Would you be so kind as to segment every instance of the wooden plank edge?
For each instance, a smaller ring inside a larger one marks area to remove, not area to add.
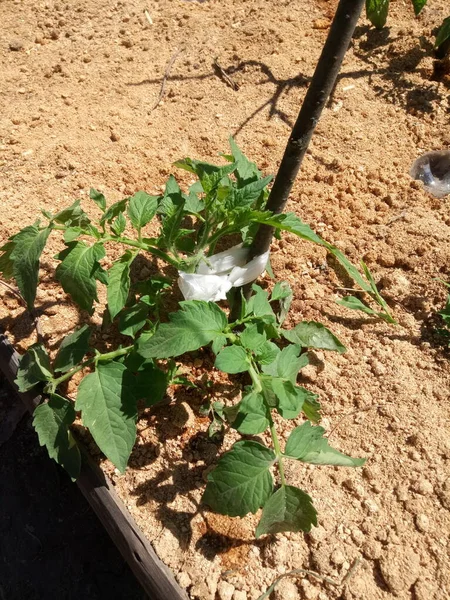
[[[80,446],[83,456],[81,472],[76,483],[103,525],[125,560],[151,600],[188,600],[188,595],[177,583],[172,572],[158,557],[151,545],[126,509],[115,491],[111,482],[90,457],[84,445],[78,437],[77,441]],[[20,357],[3,333],[0,333],[0,369],[28,410],[32,414],[41,400],[41,396],[34,396],[31,392],[19,393],[15,380]]]

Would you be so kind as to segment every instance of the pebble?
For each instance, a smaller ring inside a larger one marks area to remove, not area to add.
[[[220,581],[218,584],[217,588],[217,592],[219,600],[232,600],[234,592],[235,592],[235,587],[231,584],[225,581]]]
[[[426,514],[421,513],[416,516],[415,521],[416,527],[419,531],[423,533],[428,531],[430,523],[429,524],[429,519]]]
[[[332,564],[338,566],[342,565],[345,561],[345,557],[344,553],[340,550],[336,549],[331,555],[330,559]]]
[[[232,598],[234,600],[247,600],[247,595],[246,591],[240,590],[235,590],[234,594]]]
[[[410,589],[418,579],[421,571],[419,556],[410,548],[405,549],[400,546],[390,547],[380,560],[380,568],[383,578],[391,592],[398,595]]]
[[[186,588],[192,584],[192,580],[187,572],[182,571],[177,574],[176,578],[179,584],[182,588]]]
[[[375,514],[379,511],[379,507],[378,506],[374,501],[370,499],[366,499],[363,503],[364,508],[371,514]]]
[[[12,40],[9,44],[9,49],[12,51],[18,51],[22,50],[24,46],[22,42],[19,40]]]
[[[111,141],[116,142],[120,140],[120,137],[118,133],[113,131],[112,131],[110,135],[110,139]]]
[[[413,488],[414,491],[419,494],[424,495],[429,495],[433,494],[433,486],[428,480],[424,479],[419,479],[416,483]]]
[[[286,578],[280,581],[274,591],[273,596],[273,600],[300,600],[300,597],[297,585],[292,581],[291,581]]]

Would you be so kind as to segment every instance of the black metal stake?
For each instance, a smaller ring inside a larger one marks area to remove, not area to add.
[[[289,139],[265,209],[278,213],[283,212],[285,206],[313,134],[323,109],[335,85],[336,80],[362,10],[366,0],[340,0],[325,43],[303,103]],[[250,248],[250,259],[265,252],[269,249],[275,228],[267,225],[261,225]],[[244,287],[244,294],[248,296],[251,289],[251,284]],[[234,306],[233,313],[238,308]]]

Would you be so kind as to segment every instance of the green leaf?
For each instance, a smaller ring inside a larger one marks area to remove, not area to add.
[[[138,303],[124,310],[121,314],[119,320],[119,330],[123,335],[127,335],[134,338],[137,333],[143,328],[146,323],[150,308],[149,304],[143,300],[147,297],[142,297]]]
[[[450,39],[450,16],[446,18],[445,18],[437,34],[435,42],[435,48],[439,48],[445,42],[449,39]]]
[[[269,470],[276,459],[275,455],[270,449],[254,441],[240,441],[235,444],[232,449],[221,457],[216,468],[208,474],[208,482],[202,500],[207,505],[215,512],[232,516],[243,516],[249,513],[254,513],[265,504],[272,492],[273,486],[273,480]]]
[[[314,423],[318,423],[321,417],[320,412],[321,406],[319,402],[317,401],[318,395],[304,388],[301,388],[305,391],[305,396],[303,405],[302,410],[304,414],[310,421]]]
[[[326,432],[321,426],[313,426],[307,421],[300,426],[295,428],[291,433],[287,442],[284,454],[286,457],[295,459],[307,463],[319,465],[330,465],[356,467],[362,466],[366,461],[366,459],[352,458],[329,446],[328,439],[322,436]]]
[[[108,308],[112,321],[125,305],[128,298],[130,287],[130,267],[136,255],[128,249],[119,260],[115,261],[108,271],[108,277],[107,294]]]
[[[270,300],[273,301],[284,299],[292,295],[292,290],[288,282],[282,281],[284,282],[276,282],[272,292]]]
[[[272,534],[289,531],[295,532],[300,531],[309,532],[312,526],[317,526],[317,513],[314,507],[310,496],[298,488],[291,486],[281,486],[269,499],[264,506],[261,518],[256,530],[256,539],[265,534]]]
[[[272,180],[272,176],[269,176],[250,183],[242,187],[233,189],[233,193],[227,198],[227,210],[233,210],[241,208],[249,208],[261,195],[261,194],[270,182]]]
[[[241,346],[227,346],[220,351],[216,358],[215,365],[216,368],[222,371],[230,374],[234,374],[247,371],[249,367],[249,363],[246,352]]]
[[[256,435],[263,432],[268,428],[270,423],[269,419],[270,413],[262,394],[252,391],[244,397],[239,404],[237,413],[232,423],[232,427],[244,435]]]
[[[330,330],[320,323],[312,321],[308,322],[305,321],[300,323],[292,330],[282,330],[283,336],[289,341],[302,347],[309,348],[324,349],[344,353],[346,350],[345,346],[334,336]]]
[[[114,362],[104,364],[98,363],[96,371],[86,376],[79,385],[75,408],[82,412],[83,424],[88,427],[95,441],[101,450],[121,472],[124,472],[136,438],[136,428],[137,414],[134,377],[123,364]]]
[[[81,457],[79,449],[75,441],[69,428],[75,419],[75,411],[72,403],[59,395],[51,394],[48,403],[40,404],[35,410],[33,416],[33,425],[38,435],[40,446],[46,446],[49,456],[53,459],[67,471],[74,482],[79,475],[81,467]]]
[[[267,374],[284,379],[288,380],[295,384],[297,377],[299,371],[309,363],[308,357],[306,353],[300,355],[301,347],[297,345],[289,345],[281,350],[281,351],[276,357],[274,361],[269,364],[262,367],[262,371]]]
[[[79,227],[82,229],[86,227],[90,224],[90,220],[87,214],[80,206],[80,200],[76,200],[70,207],[66,208],[59,212],[53,217],[53,221],[60,224],[64,225],[68,227]]]
[[[130,198],[128,206],[128,215],[132,223],[136,230],[140,231],[140,229],[149,223],[155,215],[157,211],[159,198],[158,196],[152,196],[143,191],[139,191]]]
[[[163,358],[174,357],[199,348],[217,340],[223,341],[223,332],[227,326],[227,319],[225,313],[213,302],[192,300],[180,302],[181,311],[169,314],[170,323],[160,324],[155,333],[150,339],[138,342],[138,351],[144,358]]]
[[[184,169],[197,175],[201,183],[203,189],[205,193],[209,193],[216,188],[225,175],[230,174],[237,169],[237,165],[234,163],[223,166],[218,166],[188,158],[174,162],[174,166]]]
[[[91,330],[88,325],[84,325],[63,339],[54,362],[54,368],[55,372],[66,372],[68,371],[80,363],[89,349],[89,341],[91,334]]]
[[[152,364],[147,363],[141,370],[139,370],[136,376],[135,392],[136,398],[146,400],[146,406],[152,406],[162,401],[166,394],[168,383],[168,377],[166,373]]]
[[[82,241],[75,241],[67,244],[67,248],[58,254],[56,258],[61,261],[56,270],[56,277],[60,282],[65,292],[71,295],[72,299],[83,309],[92,314],[93,310],[92,306],[94,300],[98,300],[97,295],[97,289],[95,273],[100,266],[98,261],[105,256],[105,251],[102,243],[97,243],[92,246],[88,246]]]
[[[12,250],[13,252],[15,245],[12,237],[10,240],[0,248],[1,253],[0,258],[0,271],[2,274],[4,279],[8,280],[14,277],[14,263],[11,258]]]
[[[294,385],[291,381],[273,377],[270,383],[273,391],[278,400],[277,407],[278,412],[286,419],[292,419],[297,417],[302,409],[305,397],[305,389]]]
[[[354,296],[347,296],[337,301],[337,304],[341,305],[349,309],[354,310],[358,310],[367,314],[375,316],[380,316],[380,313],[374,310],[367,306],[360,300]]]
[[[93,188],[90,189],[89,197],[95,202],[102,212],[105,212],[106,208],[106,200],[104,195]]]
[[[378,29],[382,29],[386,22],[388,14],[389,8],[389,0],[366,0],[366,13],[367,17],[374,26]]]
[[[268,211],[263,213],[255,213],[254,216],[255,220],[259,222],[273,227],[278,230],[287,231],[296,235],[308,241],[310,241],[323,246],[323,240],[312,229],[293,213],[289,212],[280,214],[272,214]]]
[[[23,229],[11,239],[15,246],[11,250],[8,243],[9,259],[13,264],[13,274],[20,292],[27,304],[28,309],[32,310],[34,304],[38,282],[39,274],[39,260],[48,238],[51,231],[51,226],[39,231],[38,225],[31,225]],[[8,260],[7,266],[11,266]]]
[[[262,346],[266,341],[266,337],[265,333],[260,333],[258,325],[254,324],[250,324],[252,325],[247,325],[243,332],[240,335],[240,341],[243,347],[247,349],[252,351],[256,350]]]
[[[20,392],[25,392],[29,390],[39,383],[51,380],[53,376],[51,371],[50,360],[48,355],[43,345],[38,343],[29,347],[26,353],[21,357],[15,382]]]
[[[110,226],[112,231],[116,236],[120,237],[124,231],[126,227],[126,219],[123,212],[120,212]]]
[[[81,227],[76,226],[74,227],[68,227],[64,232],[64,242],[67,243],[71,242],[77,239],[84,231]]]
[[[427,0],[411,0],[413,5],[415,15],[418,16],[424,7],[427,3]]]
[[[119,201],[111,205],[106,211],[100,219],[100,223],[103,227],[105,223],[111,223],[119,214],[124,213],[127,207],[128,197],[124,199]]]
[[[280,349],[274,343],[270,341],[266,341],[256,352],[256,358],[258,362],[261,366],[267,365],[272,363],[280,353]]]
[[[250,161],[242,152],[237,145],[234,139],[230,135],[229,142],[233,158],[236,165],[236,177],[240,186],[245,185],[259,179],[260,173],[255,163]]]
[[[253,283],[252,289],[255,293],[250,298],[246,304],[245,317],[252,314],[257,317],[269,317],[268,322],[275,322],[275,315],[268,299],[268,293],[259,286]]]

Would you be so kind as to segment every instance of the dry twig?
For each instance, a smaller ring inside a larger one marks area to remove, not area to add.
[[[231,78],[222,67],[219,63],[217,58],[214,58],[214,66],[219,75],[234,91],[238,91],[239,89],[239,85],[234,81]]]
[[[173,65],[178,55],[184,50],[181,48],[176,50],[176,51],[172,56],[165,70],[160,90],[158,98],[151,110],[151,112],[157,108],[164,97],[165,93],[165,88],[168,76]]]

